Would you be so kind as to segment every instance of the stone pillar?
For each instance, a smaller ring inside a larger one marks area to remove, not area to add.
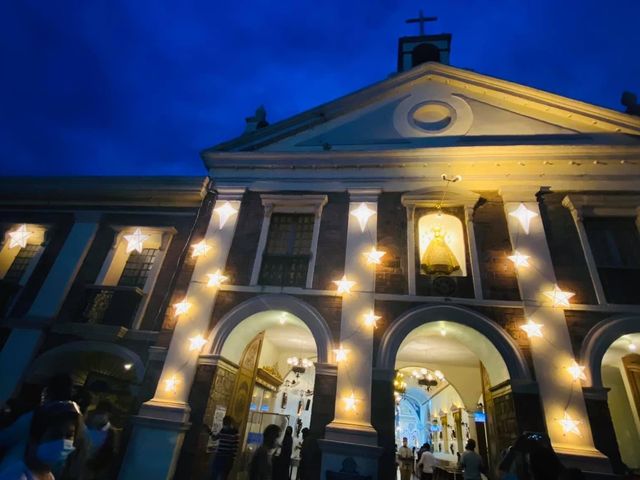
[[[574,381],[567,370],[575,361],[568,329],[562,307],[552,307],[550,301],[543,292],[554,290],[556,280],[552,261],[535,192],[521,188],[513,191],[501,190],[512,248],[529,257],[530,267],[517,267],[518,284],[526,318],[542,325],[543,338],[530,338],[532,357],[542,403],[547,431],[555,450],[567,465],[577,462],[586,470],[606,472],[611,470],[606,457],[595,448],[584,399],[579,381]],[[564,433],[560,422],[566,413],[574,420],[580,422],[578,426],[580,433]],[[529,211],[528,230],[512,213],[523,207]]]
[[[215,206],[204,239],[211,248],[208,253],[197,258],[192,277],[185,298],[191,305],[188,311],[179,315],[171,340],[161,375],[153,398],[143,404],[137,417],[133,418],[134,427],[119,478],[124,479],[153,478],[172,478],[185,433],[189,426],[190,408],[188,402],[192,384],[196,373],[200,349],[190,350],[189,339],[199,335],[206,336],[218,289],[207,286],[208,274],[214,274],[219,270],[223,273],[235,231],[240,204],[244,189],[226,189],[220,188]]]
[[[310,430],[320,438],[324,436],[326,426],[332,421],[335,416],[335,406],[337,373],[337,366],[333,364],[327,364],[315,363],[315,375],[313,401],[313,405],[311,415]]]
[[[382,450],[379,459],[378,467],[379,471],[378,478],[380,479],[395,478],[395,400],[393,392],[393,382],[395,375],[394,370],[388,370],[373,368],[372,395],[372,423],[378,434],[378,443]]]
[[[326,427],[325,438],[319,442],[323,452],[322,469],[323,479],[326,471],[340,471],[344,458],[351,457],[357,462],[359,474],[377,478],[377,458],[381,450],[377,445],[377,434],[371,423],[371,376],[373,353],[373,329],[364,325],[364,316],[374,309],[375,264],[368,264],[364,253],[376,245],[377,209],[377,196],[380,191],[350,191],[349,217],[347,234],[346,257],[344,273],[348,280],[356,282],[349,294],[343,294],[340,337],[342,348],[348,350],[347,359],[338,365],[338,369],[334,420]],[[364,220],[358,219],[354,212],[363,205],[375,213]],[[352,396],[356,399],[354,408],[349,408],[346,399]]]
[[[473,218],[475,207],[467,205],[464,208],[465,219],[468,241],[468,245],[472,278],[473,279],[474,295],[475,299],[482,299],[483,297],[481,276],[480,269],[479,256],[476,243],[475,231]]]
[[[625,466],[622,460],[616,435],[608,404],[608,388],[584,387],[583,391],[596,448],[608,456],[615,474],[624,474],[626,470]]]
[[[0,354],[0,404],[4,403],[11,396],[21,380],[39,347],[43,337],[43,328],[56,317],[95,236],[99,225],[100,215],[94,212],[82,212],[76,214],[76,221],[70,231],[59,253],[26,316],[29,321],[25,323],[25,328],[14,327]]]

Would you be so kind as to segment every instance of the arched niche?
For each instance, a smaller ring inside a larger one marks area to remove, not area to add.
[[[459,269],[452,272],[450,275],[455,276],[467,276],[466,257],[466,251],[464,230],[461,220],[452,215],[439,212],[422,215],[418,220],[418,236],[419,258],[422,259],[429,246],[434,240],[437,241],[436,235],[440,234],[444,242],[456,259]]]

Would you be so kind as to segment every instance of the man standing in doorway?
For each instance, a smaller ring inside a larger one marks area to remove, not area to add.
[[[412,450],[407,446],[408,440],[405,436],[402,440],[402,445],[398,451],[398,461],[400,468],[401,480],[411,480],[411,477],[413,469],[414,459]]]
[[[212,480],[226,480],[232,468],[238,447],[239,441],[238,431],[234,426],[233,420],[231,416],[227,415],[223,418],[223,428],[215,435],[207,425],[204,425],[212,439],[218,443],[212,465]]]
[[[475,452],[476,443],[474,439],[469,439],[465,447],[465,451],[462,455],[460,461],[460,465],[463,470],[463,480],[481,480],[481,472],[483,469],[483,464],[481,456]]]

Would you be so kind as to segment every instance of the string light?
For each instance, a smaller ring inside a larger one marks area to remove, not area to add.
[[[9,248],[13,248],[17,246],[23,248],[27,246],[27,241],[33,234],[33,232],[27,230],[26,224],[21,224],[17,229],[13,231],[8,233],[10,239],[9,244]]]
[[[219,269],[213,274],[207,274],[208,279],[207,286],[209,287],[213,287],[217,288],[221,286],[221,284],[228,280],[228,277],[222,274],[220,269]]]
[[[207,340],[200,334],[193,337],[189,338],[189,351],[200,350],[207,342]]]
[[[136,228],[133,234],[125,235],[124,234],[124,238],[127,242],[127,247],[126,252],[129,253],[135,250],[139,253],[141,253],[143,248],[143,243],[151,236],[146,235],[141,232],[140,228]]]
[[[373,246],[370,251],[364,252],[363,254],[366,258],[368,264],[381,264],[381,258],[387,253],[385,252],[376,250],[375,246]]]
[[[570,306],[569,299],[575,295],[575,293],[567,291],[562,291],[556,283],[553,288],[555,289],[548,291],[542,293],[551,300],[553,308],[554,307],[562,306],[566,307]]]
[[[529,267],[528,258],[530,258],[529,256],[521,254],[516,250],[513,255],[506,257],[513,262],[515,267]]]
[[[227,201],[222,206],[213,210],[219,215],[219,228],[222,229],[230,217],[237,213],[237,209],[236,209]]]
[[[585,369],[587,367],[581,366],[574,361],[572,365],[569,367],[567,367],[567,370],[571,375],[574,381],[582,380],[586,380]]]
[[[179,381],[176,377],[175,375],[172,376],[164,380],[164,388],[165,392],[175,392],[179,383]]]
[[[357,402],[357,400],[355,397],[354,393],[352,392],[350,396],[344,398],[343,400],[345,405],[345,409],[349,411],[351,411],[355,410]]]
[[[536,323],[531,320],[527,320],[529,321],[525,324],[520,326],[520,329],[526,332],[526,333],[529,338],[538,337],[543,337],[541,329],[544,325]]]
[[[177,316],[184,314],[188,312],[192,305],[189,301],[188,303],[186,296],[182,301],[173,305],[175,309],[174,315]]]
[[[212,247],[207,244],[205,240],[202,240],[202,241],[192,246],[193,249],[192,256],[193,257],[205,256]]]
[[[562,427],[564,434],[573,433],[579,436],[582,436],[580,431],[578,427],[583,421],[572,419],[569,414],[565,410],[564,414],[563,419],[558,420],[558,421]]]
[[[131,369],[133,366],[133,364],[131,363],[127,363],[123,365],[123,368],[127,371],[131,370]]]
[[[336,362],[339,363],[346,360],[347,358],[348,350],[341,347],[337,349],[334,349],[335,357]]]
[[[371,327],[376,328],[377,324],[377,319],[378,321],[381,317],[382,316],[375,315],[374,311],[370,310],[367,314],[364,315],[364,324],[367,326]]]
[[[359,207],[351,211],[351,214],[355,216],[358,220],[361,228],[361,231],[364,232],[368,221],[370,217],[376,214],[376,212],[368,207],[363,201],[359,206]]]
[[[341,280],[333,281],[337,286],[337,293],[342,294],[347,294],[351,293],[351,289],[356,283],[355,281],[351,281],[347,279],[346,275],[344,275]]]
[[[520,203],[519,207],[515,210],[508,214],[518,219],[523,230],[527,235],[529,232],[531,219],[532,219],[538,216],[538,214],[530,210],[522,203]]]

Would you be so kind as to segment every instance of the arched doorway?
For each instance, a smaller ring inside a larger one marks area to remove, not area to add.
[[[479,450],[492,468],[496,467],[503,449],[510,445],[522,430],[532,428],[525,418],[541,416],[524,413],[521,400],[515,398],[521,395],[523,385],[532,385],[529,368],[522,353],[513,339],[495,322],[471,310],[453,306],[428,306],[415,309],[396,319],[382,337],[378,351],[377,368],[405,372],[408,393],[419,387],[426,399],[424,410],[429,414],[423,429],[430,431],[427,443],[432,444],[436,457],[455,466],[468,438],[474,438],[478,443]],[[383,425],[381,437],[385,430]],[[540,410],[539,398],[537,404]]]
[[[582,352],[583,361],[588,365],[590,389],[597,391],[607,391],[606,398],[607,413],[604,404],[598,408],[597,401],[589,400],[591,421],[595,428],[603,428],[603,421],[610,416],[621,460],[627,467],[636,470],[640,468],[640,317],[617,317],[602,322],[592,329],[584,340]],[[615,461],[618,457],[617,452],[612,451],[615,441],[608,441],[606,445],[595,445]],[[603,437],[606,433],[601,433],[593,438]],[[597,412],[594,416],[591,412]]]

